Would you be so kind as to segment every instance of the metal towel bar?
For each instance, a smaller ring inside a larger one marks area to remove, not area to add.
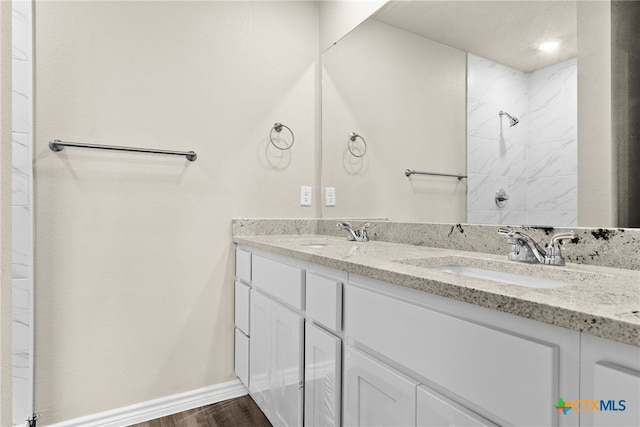
[[[436,176],[455,177],[459,180],[463,180],[461,179],[466,178],[468,177],[466,175],[454,174],[432,173],[434,172],[423,172],[407,169],[405,171],[405,175],[408,177],[414,174],[429,175]]]
[[[86,148],[134,152],[148,153],[172,155],[181,155],[186,157],[190,161],[195,161],[197,158],[197,154],[193,151],[181,151],[163,150],[142,148],[93,144],[89,144],[63,141],[56,139],[54,139],[49,142],[49,146],[51,150],[57,152],[62,150],[66,147]]]

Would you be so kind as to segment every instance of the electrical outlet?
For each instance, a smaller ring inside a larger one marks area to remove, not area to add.
[[[301,189],[300,205],[303,206],[311,206],[312,191],[312,187],[304,186],[302,186]]]
[[[336,192],[335,187],[326,187],[325,190],[325,206],[335,206],[336,204]]]

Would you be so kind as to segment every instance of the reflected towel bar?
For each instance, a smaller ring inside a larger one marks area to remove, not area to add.
[[[429,175],[436,176],[455,177],[459,180],[461,180],[468,177],[466,175],[452,174],[435,173],[431,172],[423,172],[407,169],[405,171],[405,175],[408,177],[414,174]]]
[[[134,152],[148,153],[172,155],[181,155],[186,157],[190,161],[195,161],[197,158],[197,154],[193,151],[183,152],[185,151],[160,150],[143,148],[116,146],[93,144],[87,144],[74,142],[70,142],[54,139],[49,142],[49,146],[51,150],[57,152],[63,150],[65,146],[69,147],[86,148]]]

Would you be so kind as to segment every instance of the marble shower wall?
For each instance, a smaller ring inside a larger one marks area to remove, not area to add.
[[[577,61],[572,59],[528,74],[470,54],[468,58],[467,169],[468,173],[467,222],[486,224],[521,224],[567,226],[577,226]],[[496,205],[494,195],[502,187],[510,197],[503,209]],[[516,126],[510,127],[508,119],[497,114],[502,110],[521,120]]]
[[[32,172],[32,18],[31,1],[12,1],[12,99],[13,115],[12,119],[13,220],[13,385],[13,425],[24,425],[26,420],[32,416],[32,338],[33,264]]]

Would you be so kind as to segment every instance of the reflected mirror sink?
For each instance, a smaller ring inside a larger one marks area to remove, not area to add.
[[[546,289],[560,287],[568,284],[564,282],[537,277],[496,271],[473,267],[456,265],[442,265],[440,266],[429,267],[432,269],[449,273],[459,274],[464,276],[495,281],[497,282],[532,288]]]

